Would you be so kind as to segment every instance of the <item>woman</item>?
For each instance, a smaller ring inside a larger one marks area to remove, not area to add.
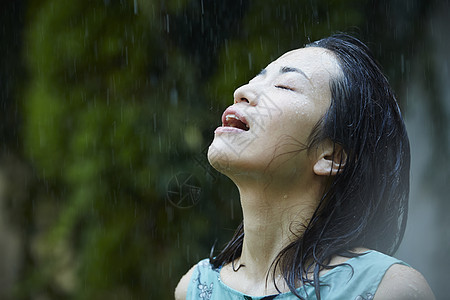
[[[220,254],[198,263],[180,281],[174,294],[178,299],[435,299],[428,285],[421,274],[404,263],[388,255],[394,253],[398,247],[405,230],[409,187],[409,142],[397,103],[386,79],[366,46],[356,39],[345,35],[334,35],[285,54],[270,64],[250,82],[234,91],[234,104],[223,113],[221,127],[217,128],[207,156],[211,165],[231,179],[238,186],[244,218],[235,235]]]

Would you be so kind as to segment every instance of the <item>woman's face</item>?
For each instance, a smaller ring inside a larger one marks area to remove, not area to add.
[[[278,172],[296,172],[312,166],[306,151],[298,151],[306,148],[309,136],[314,126],[324,114],[330,105],[331,94],[329,84],[331,76],[337,76],[341,73],[336,59],[332,53],[325,49],[312,47],[299,49],[288,52],[270,64],[248,83],[238,88],[234,94],[234,104],[227,108],[222,117],[222,125],[215,130],[215,136],[208,153],[208,158],[211,164],[218,170],[227,175],[251,174],[255,175],[264,173],[271,170]]]

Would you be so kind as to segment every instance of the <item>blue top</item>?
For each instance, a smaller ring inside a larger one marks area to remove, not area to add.
[[[322,299],[339,299],[372,300],[377,289],[386,271],[394,264],[406,264],[400,260],[376,251],[369,251],[362,255],[357,257],[351,258],[345,262],[347,265],[339,266],[332,269],[320,277],[320,294]],[[290,292],[269,296],[248,296],[227,286],[220,278],[220,269],[214,269],[207,258],[198,263],[192,275],[188,288],[186,299],[209,299],[213,300],[228,299],[254,300],[265,299],[299,299]],[[306,286],[296,289],[302,297],[308,299],[316,299],[314,287],[309,284],[304,285]]]

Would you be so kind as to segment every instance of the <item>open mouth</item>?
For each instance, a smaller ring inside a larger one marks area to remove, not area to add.
[[[236,128],[246,131],[250,130],[249,129],[249,127],[245,120],[246,119],[241,118],[235,114],[230,113],[230,114],[225,115],[225,117],[223,121],[223,126],[226,127],[232,127]]]

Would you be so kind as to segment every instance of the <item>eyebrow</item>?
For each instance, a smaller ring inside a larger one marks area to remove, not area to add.
[[[301,70],[296,68],[290,67],[283,67],[280,71],[280,73],[285,73],[294,72],[298,73],[302,75],[307,79],[310,80],[306,74]]]
[[[282,67],[280,71],[280,73],[285,74],[283,73],[295,72],[300,74],[304,76],[309,82],[310,80],[310,78],[301,70],[297,68],[289,67]],[[267,73],[266,69],[262,69],[258,75],[257,76],[263,75]]]

